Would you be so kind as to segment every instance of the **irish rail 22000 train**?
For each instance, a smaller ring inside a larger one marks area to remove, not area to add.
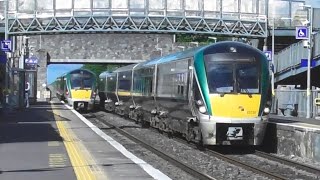
[[[96,78],[95,74],[90,71],[83,69],[78,69],[67,73],[57,78],[53,85],[52,85],[56,92],[58,98],[62,99],[67,101],[69,105],[73,106],[74,109],[91,110],[92,110],[94,106],[94,102],[96,94]]]
[[[107,111],[112,111],[153,127],[165,132],[182,134],[187,140],[206,145],[234,145],[238,144],[249,145],[261,145],[264,136],[267,116],[270,110],[269,94],[269,71],[267,58],[261,51],[243,43],[235,42],[222,42],[165,56],[138,64],[122,67],[112,72],[104,72],[99,76],[100,80],[99,94],[101,102]]]

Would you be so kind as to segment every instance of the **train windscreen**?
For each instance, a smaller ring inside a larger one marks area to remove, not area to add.
[[[210,93],[241,93],[250,94],[259,93],[259,68],[257,63],[254,58],[246,57],[242,55],[236,53],[228,54],[223,54],[211,54],[205,56],[205,62],[207,74],[208,84],[209,89]]]
[[[94,81],[94,77],[89,73],[83,72],[84,73],[79,73],[71,74],[71,89],[91,89],[93,85]]]

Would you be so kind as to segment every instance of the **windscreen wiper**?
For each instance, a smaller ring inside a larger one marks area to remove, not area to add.
[[[240,91],[241,94],[241,89],[244,89],[246,93],[247,95],[248,93],[249,98],[252,98],[252,92],[251,94],[247,88],[240,88],[240,84],[238,80],[237,82],[238,88]]]
[[[252,98],[252,95],[247,88],[244,88],[244,89],[250,98]]]

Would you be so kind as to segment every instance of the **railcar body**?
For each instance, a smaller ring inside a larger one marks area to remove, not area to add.
[[[102,72],[99,76],[98,90],[98,94],[100,101],[100,106],[104,106],[105,101],[107,98],[107,94],[106,89],[107,91],[106,87],[107,87],[106,83],[106,79],[109,73],[111,72],[108,71],[104,71],[106,72]]]
[[[77,69],[65,74],[57,79],[54,84],[55,84],[55,86],[57,97],[63,100],[67,101],[67,103],[75,109],[93,110],[94,102],[96,94],[96,79],[95,74],[90,71],[82,69]]]
[[[236,144],[253,145],[260,145],[263,139],[266,125],[266,121],[270,106],[269,89],[270,78],[267,59],[261,51],[243,43],[235,42],[221,42],[214,44],[181,52],[134,65],[122,67],[109,74],[109,81],[113,85],[105,84],[110,91],[105,102],[107,109],[128,117],[144,124],[146,123],[162,131],[170,133],[181,133],[187,140],[209,145],[232,145]]]

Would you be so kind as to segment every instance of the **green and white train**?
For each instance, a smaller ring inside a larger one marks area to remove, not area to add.
[[[96,94],[96,75],[92,72],[88,70],[82,69],[78,69],[67,73],[57,78],[55,82],[52,85],[54,89],[56,92],[57,97],[61,99],[67,101],[67,103],[75,109],[88,110],[92,110],[94,106],[94,102]]]
[[[220,42],[206,46],[173,54],[144,62],[119,68],[113,72],[104,72],[99,76],[100,82],[99,93],[100,103],[105,109],[130,118],[165,132],[182,134],[188,141],[192,141],[206,145],[260,145],[264,137],[267,117],[271,107],[269,86],[270,82],[268,61],[263,52],[246,44],[237,42]]]

